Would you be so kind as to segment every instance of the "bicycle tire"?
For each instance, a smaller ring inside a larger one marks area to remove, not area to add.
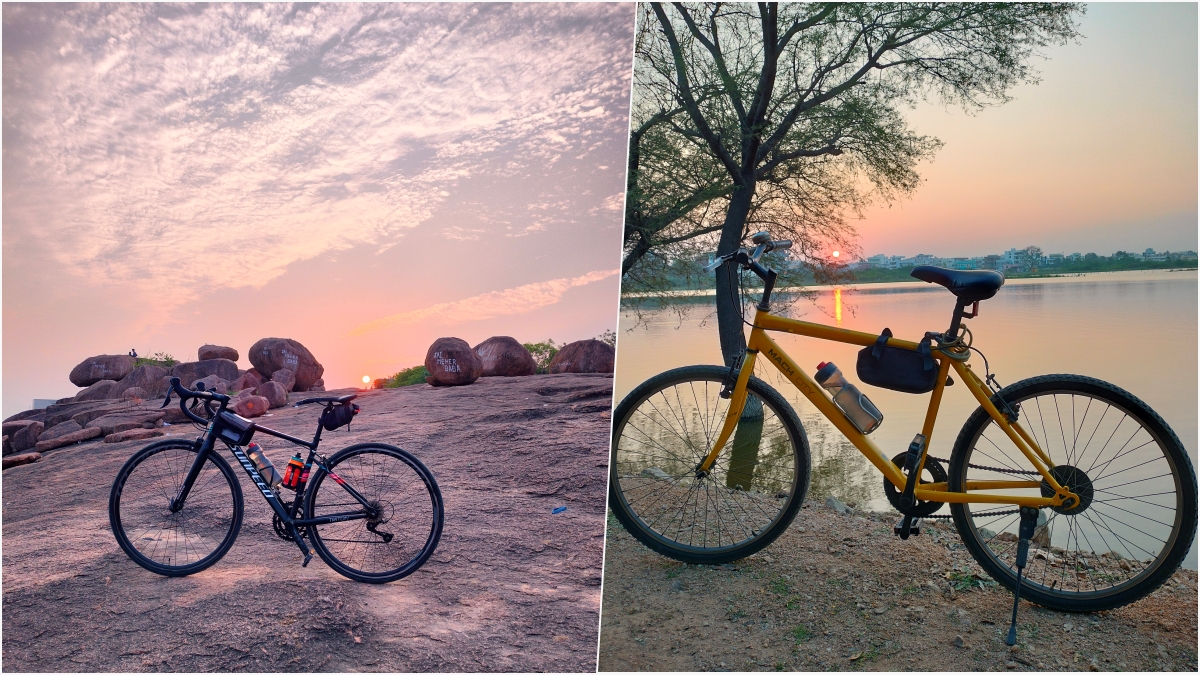
[[[109,508],[110,525],[119,546],[133,561],[149,571],[166,576],[185,576],[204,570],[219,561],[232,546],[240,531],[243,514],[243,497],[239,481],[228,463],[213,451],[195,482],[183,509],[173,514],[168,508],[193,463],[200,444],[179,439],[155,442],[136,452],[121,468],[110,491]]]
[[[992,397],[993,404],[1019,405],[1018,414],[1026,429],[1055,463],[1056,478],[1081,497],[1080,509],[1047,508],[1032,542],[1020,597],[1049,608],[1074,612],[1092,612],[1124,606],[1148,595],[1172,575],[1189,552],[1197,528],[1196,477],[1191,460],[1174,432],[1149,406],[1123,389],[1096,379],[1073,375],[1047,375],[1016,382]],[[1005,452],[1000,430],[981,407],[972,414],[956,440],[949,467],[949,488],[960,492],[967,480],[1026,479],[1032,466],[1011,442]],[[987,516],[1003,509],[994,504],[951,504],[953,519],[967,549],[991,577],[1012,591],[1016,585],[1015,556],[1017,515]],[[1053,493],[1047,485],[1040,493],[1048,497]]]
[[[729,370],[719,366],[690,366],[664,372],[637,386],[615,410],[610,462],[609,507],[622,526],[641,543],[665,556],[688,563],[719,564],[741,559],[765,548],[784,532],[794,518],[808,491],[811,467],[808,442],[799,418],[784,398],[762,380],[749,378],[747,411],[761,403],[763,414],[746,413],[707,476],[694,474],[700,459],[708,452],[724,420],[729,401],[718,396]],[[665,407],[673,407],[670,418],[660,410]],[[664,499],[680,505],[661,507]]]
[[[332,569],[353,580],[366,583],[385,583],[405,577],[419,569],[433,553],[441,537],[444,519],[444,508],[441,493],[433,474],[416,458],[400,448],[378,443],[364,443],[350,446],[334,454],[327,463],[330,470],[360,493],[381,511],[379,518],[354,520],[309,526],[309,538],[318,554]],[[305,508],[306,519],[362,507],[348,492],[339,488],[337,482],[326,483],[329,472],[319,468],[311,480]],[[367,528],[372,522],[374,527],[390,525],[384,532],[393,536],[387,540]],[[396,534],[396,527],[414,523],[402,533]],[[326,484],[338,489],[321,491]],[[381,561],[379,553],[387,556]]]

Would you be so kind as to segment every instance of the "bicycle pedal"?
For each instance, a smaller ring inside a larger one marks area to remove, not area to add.
[[[302,567],[307,567],[313,556],[313,554],[310,550],[310,552],[306,553],[304,559],[302,563]]]
[[[921,519],[906,516],[896,523],[893,529],[895,534],[905,540],[910,536],[919,536]],[[904,526],[907,521],[908,527],[906,532]]]

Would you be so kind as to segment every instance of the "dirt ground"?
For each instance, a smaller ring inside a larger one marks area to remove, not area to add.
[[[985,576],[962,545],[950,521],[927,521],[921,535],[902,541],[891,532],[897,517],[880,514],[843,515],[807,502],[788,531],[767,549],[735,564],[714,567],[681,564],[647,550],[609,516],[599,666],[600,671],[748,671],[765,670],[980,671],[989,670],[1086,671],[1197,670],[1197,573],[1183,569],[1151,596],[1121,609],[1093,614],[1068,614],[1022,602],[1018,622],[1018,645],[1011,649],[1004,644],[1011,616],[1012,596]]]
[[[595,671],[612,376],[546,375],[521,378],[485,378],[468,387],[434,388],[427,385],[364,392],[357,401],[363,409],[348,430],[324,434],[321,450],[326,456],[351,443],[375,440],[410,450],[434,472],[443,493],[447,519],[440,545],[429,562],[412,576],[386,585],[359,584],[339,576],[317,558],[304,569],[296,546],[273,535],[269,510],[240,470],[246,509],[240,536],[228,554],[210,569],[185,578],[162,578],[135,565],[118,547],[108,526],[107,501],[112,481],[123,462],[147,441],[106,444],[94,441],[49,451],[40,462],[3,471],[3,670],[11,671]],[[311,437],[320,408],[279,408],[257,422],[293,435]],[[292,454],[283,442],[265,436],[258,439],[278,467]],[[193,439],[198,433],[189,425],[172,425],[163,430]]]

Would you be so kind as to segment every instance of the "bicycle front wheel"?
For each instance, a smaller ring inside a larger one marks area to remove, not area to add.
[[[1018,414],[1018,422],[1051,459],[1055,479],[1081,498],[1077,508],[1043,507],[1033,538],[1022,582],[1021,598],[1062,611],[1098,611],[1124,606],[1150,593],[1174,573],[1190,548],[1196,531],[1197,487],[1193,464],[1173,431],[1151,408],[1128,392],[1099,380],[1075,375],[1048,375],[1021,381],[1002,390],[991,399],[1003,413],[1002,399]],[[971,416],[956,441],[949,467],[949,488],[961,492],[968,481],[1040,481],[1043,487],[1000,491],[1015,496],[1053,496],[1053,491],[982,407]],[[965,545],[986,572],[1011,590],[1017,584],[1015,563],[1019,517],[1016,507],[994,504],[951,504],[952,515]]]
[[[196,573],[216,563],[232,546],[240,530],[243,511],[243,495],[236,477],[228,463],[213,451],[201,469],[182,508],[172,513],[171,505],[196,458],[198,444],[179,439],[161,441],[150,445],[135,453],[120,470],[111,489],[109,504],[110,525],[120,547],[136,563],[153,572],[167,576],[181,576]]]
[[[340,483],[354,489],[368,501],[368,517],[310,526],[309,536],[315,550],[331,568],[350,579],[367,583],[385,583],[405,577],[423,565],[433,553],[440,539],[444,517],[442,497],[433,475],[420,461],[400,448],[376,443],[364,443],[345,448],[331,457],[328,464],[331,473],[318,471],[312,481],[306,507],[306,518],[357,512],[365,508]]]
[[[729,369],[717,366],[691,366],[661,373],[634,389],[615,410],[613,432],[609,505],[617,520],[637,539],[656,552],[683,562],[715,564],[743,558],[769,545],[790,525],[809,487],[810,459],[807,440],[797,415],[780,394],[756,377],[749,380],[747,402],[736,428],[706,475],[697,469],[714,444],[728,412],[730,400],[718,396]]]

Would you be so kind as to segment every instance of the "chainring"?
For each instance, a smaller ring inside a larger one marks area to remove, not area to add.
[[[274,514],[272,520],[272,524],[276,535],[280,538],[286,541],[295,541],[278,514]],[[297,526],[298,531],[302,537],[308,537],[308,528],[305,526]],[[290,511],[293,505],[293,501],[281,502],[285,510]]]
[[[943,506],[945,502],[925,501],[917,500],[912,507],[905,508],[900,505],[901,492],[885,478],[884,483],[885,494],[891,506],[904,515],[910,515],[916,517],[927,517],[935,513]],[[932,477],[932,481],[925,480],[923,476],[919,479],[919,484],[927,484],[931,482],[948,482],[948,476],[941,463],[934,458],[927,455],[923,473],[927,473]],[[907,453],[901,453],[892,459],[893,463],[903,471]]]

